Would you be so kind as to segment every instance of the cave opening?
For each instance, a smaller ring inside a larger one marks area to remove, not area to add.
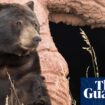
[[[69,69],[70,85],[70,89],[73,96],[76,100],[77,101],[77,105],[79,105],[80,99],[80,79],[81,77],[85,77],[86,71],[86,69],[89,65],[90,67],[89,76],[92,77],[94,76],[94,74],[93,72],[91,58],[89,53],[82,49],[82,47],[86,46],[86,45],[82,38],[80,34],[80,27],[68,25],[61,23],[56,24],[56,23],[51,22],[49,23],[50,27],[51,34],[53,38],[55,44],[58,49],[58,50],[65,59],[67,61]],[[99,69],[99,72],[101,77],[105,76],[105,70],[104,72],[105,66],[104,67],[105,57],[105,29],[100,28],[92,29],[88,26],[84,26],[86,27],[81,27],[85,32],[87,35],[91,43],[94,48],[97,58],[98,65]]]

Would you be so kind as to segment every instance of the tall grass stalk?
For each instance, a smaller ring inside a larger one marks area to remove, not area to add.
[[[7,71],[8,78],[10,82],[11,86],[12,89],[15,95],[16,99],[18,103],[18,105],[24,105],[20,103],[18,96],[16,92],[16,90],[11,78],[9,73]],[[8,105],[8,95],[6,98],[6,105]]]
[[[87,47],[82,47],[82,49],[86,50],[88,53],[89,51],[89,53],[91,56],[92,60],[92,64],[94,72],[94,76],[97,77],[99,77],[99,71],[98,67],[97,58],[95,52],[95,51],[88,38],[85,32],[80,28],[80,32],[81,30],[80,34],[81,34],[84,41],[87,45]],[[90,66],[88,66],[86,72],[86,76],[88,79],[88,73]]]

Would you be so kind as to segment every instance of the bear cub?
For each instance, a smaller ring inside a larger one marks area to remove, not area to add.
[[[7,73],[9,73],[11,77],[11,78],[14,82],[15,87],[16,85],[16,90],[18,90],[20,91],[17,91],[17,95],[21,93],[19,92],[24,90],[24,91],[23,97],[23,98],[19,101],[25,105],[50,105],[44,102],[42,104],[34,103],[39,101],[37,101],[37,99],[40,100],[44,95],[46,98],[47,94],[47,91],[46,94],[41,91],[46,90],[45,87],[46,86],[41,85],[43,84],[43,80],[41,76],[40,77],[41,70],[40,72],[40,67],[39,58],[36,49],[38,45],[38,44],[41,40],[40,36],[39,35],[40,27],[36,16],[33,11],[34,9],[34,3],[31,1],[23,5],[22,5],[15,3],[10,4],[4,3],[5,4],[0,4],[0,105],[5,105],[5,99],[8,94],[10,97],[10,99],[13,95],[13,94],[10,90],[11,86]],[[38,97],[38,94],[35,93],[36,86],[37,87],[43,87],[43,89],[39,89],[38,93],[43,95],[42,96],[40,94],[40,97]],[[19,104],[14,103],[14,98],[11,101],[9,105],[12,105],[11,103],[12,101],[14,104],[13,105],[17,105]],[[33,90],[29,91],[27,90],[30,86],[32,89]],[[26,100],[25,96],[24,94],[27,94],[27,98]],[[27,99],[30,100],[32,101],[26,101]],[[33,82],[38,81],[35,83]]]
[[[8,103],[9,101],[8,105],[22,105],[23,102],[24,104],[25,105],[51,105],[50,102],[47,92],[45,85],[43,81],[44,78],[43,78],[40,76],[36,74],[31,73],[29,74],[28,74],[21,79],[15,83],[15,91],[16,91],[18,96],[19,102],[18,102],[15,94],[13,90],[11,90],[11,93],[8,99],[9,100]]]

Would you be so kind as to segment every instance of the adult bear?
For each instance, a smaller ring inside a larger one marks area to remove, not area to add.
[[[10,82],[8,78],[7,72],[10,74],[11,78],[14,82],[14,86],[16,83],[16,90],[18,90],[21,91],[21,87],[25,87],[23,86],[19,86],[20,83],[22,85],[26,84],[25,90],[26,94],[30,94],[35,93],[35,85],[36,86],[45,88],[41,85],[43,81],[41,79],[40,72],[40,67],[39,58],[37,53],[36,48],[38,44],[41,39],[39,35],[39,33],[40,27],[37,19],[36,16],[33,11],[34,7],[34,3],[33,2],[29,2],[24,5],[16,4],[18,3],[8,4],[0,4],[0,105],[5,105],[5,99],[8,94],[11,98],[11,94],[10,89],[11,85]],[[25,105],[47,105],[47,104],[43,102],[43,104],[36,104],[34,101],[34,96],[32,101],[24,104],[24,96],[26,95],[21,94],[23,95],[23,99],[21,103],[22,103]],[[34,90],[30,91],[27,90],[28,87],[34,88]],[[38,91],[40,92],[38,93],[44,96],[42,90]],[[36,81],[36,79],[38,79],[39,83],[37,81],[34,86],[34,82]],[[41,96],[39,94],[38,100],[40,100]],[[38,75],[34,78],[33,74]],[[18,95],[18,91],[17,91],[17,95]],[[40,76],[37,78],[36,77]],[[28,74],[28,78],[27,76]]]

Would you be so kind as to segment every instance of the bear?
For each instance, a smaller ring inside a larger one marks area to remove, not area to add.
[[[8,105],[22,105],[23,102],[24,104],[25,105],[51,105],[50,100],[49,100],[47,92],[46,87],[43,81],[45,78],[42,76],[36,74],[36,75],[32,73],[30,73],[28,74],[23,77],[19,81],[15,83],[15,90],[17,94],[19,101],[18,103],[18,101],[15,94],[13,89],[11,90],[11,94],[8,98]]]
[[[39,58],[38,53],[36,49],[38,45],[41,40],[40,33],[40,26],[36,16],[34,12],[33,13],[34,7],[34,2],[31,1],[23,5],[17,3],[13,3],[9,4],[10,3],[4,3],[0,4],[0,105],[5,105],[5,101],[7,94],[9,98],[10,97],[14,95],[12,94],[11,89],[11,84],[7,74],[9,74],[14,84],[14,87],[16,84],[16,90],[17,90],[22,91],[23,87],[26,88],[23,90],[27,93],[24,94],[29,94],[33,95],[33,93],[35,98],[38,94],[35,95],[32,90],[31,93],[26,89],[30,87],[36,89],[37,86],[41,86],[37,83],[39,82],[34,83],[35,81],[39,81],[40,85],[44,83],[41,79],[40,61]],[[24,103],[27,102],[24,95],[22,102],[25,105],[38,105],[33,101],[35,100],[30,101],[28,101],[32,103]],[[40,90],[39,93],[39,94],[45,95],[42,94],[42,90]],[[48,105],[45,103],[43,104],[39,104],[42,105]],[[29,99],[31,100],[30,97],[33,97],[29,95],[30,96]],[[48,94],[46,97],[49,98]],[[45,87],[43,87],[43,91]],[[17,91],[17,95],[18,95],[18,91]],[[46,93],[47,95],[47,91],[45,91]],[[21,80],[22,82],[22,83],[20,82]],[[26,84],[25,85],[25,86],[22,85]]]

